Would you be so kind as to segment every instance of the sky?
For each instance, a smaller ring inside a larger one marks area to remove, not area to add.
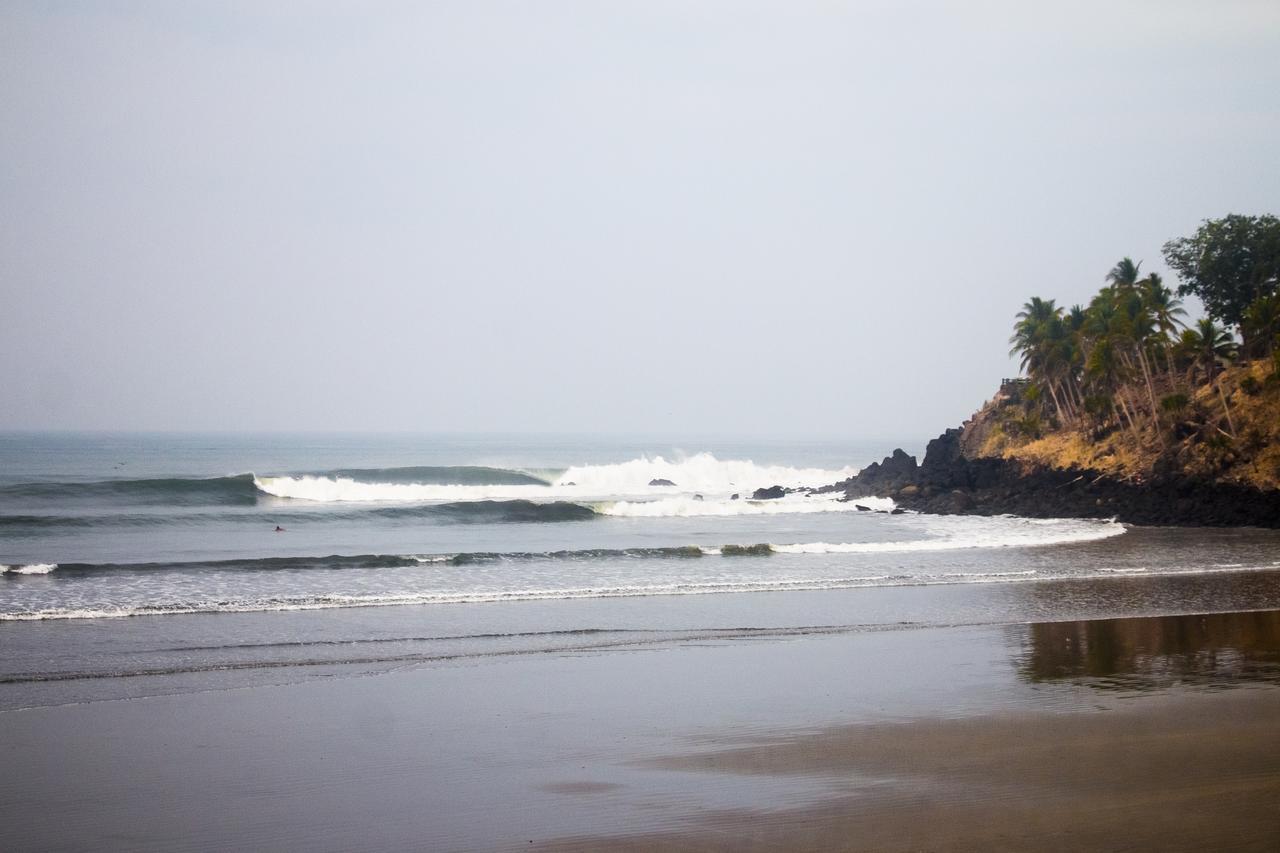
[[[929,436],[960,423],[1018,369],[1007,353],[1013,316],[1030,295],[1083,303],[1125,254],[1161,272],[1160,245],[1226,213],[1280,213],[1280,4],[1270,0],[1111,2],[578,2],[7,2],[0,16],[0,429],[480,431],[861,438]]]

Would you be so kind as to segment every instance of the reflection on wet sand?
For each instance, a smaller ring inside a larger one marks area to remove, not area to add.
[[[1028,625],[1018,665],[1020,675],[1030,683],[1070,681],[1101,689],[1148,690],[1184,685],[1220,688],[1259,682],[1280,683],[1280,610],[1251,612],[1040,623]]]
[[[641,763],[644,768],[700,775],[712,787],[729,778],[824,781],[827,792],[804,805],[702,810],[659,830],[634,832],[616,831],[556,838],[533,849],[546,850],[689,851],[769,850],[984,851],[1059,850],[1280,850],[1280,726],[1280,610],[1199,615],[1122,618],[1009,626],[1020,685],[1036,685],[1031,697],[1014,685],[993,688],[990,710],[957,714],[945,703],[929,714],[789,731],[781,729],[748,740],[728,732],[719,747],[667,754]],[[1093,687],[1135,691],[1117,701],[1097,701]],[[1217,688],[1246,685],[1260,689],[1225,691]]]

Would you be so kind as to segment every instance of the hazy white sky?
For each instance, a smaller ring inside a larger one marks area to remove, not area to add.
[[[1280,3],[1186,0],[1139,2],[682,2],[82,3],[7,1],[0,19],[0,428],[331,429],[642,432],[889,437],[930,435],[967,417],[1012,369],[1006,345],[1013,314],[1031,294],[1083,302],[1123,254],[1161,270],[1160,244],[1224,213],[1280,212]]]

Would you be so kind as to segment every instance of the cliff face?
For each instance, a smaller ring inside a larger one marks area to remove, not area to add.
[[[1203,387],[1163,424],[1161,430],[1089,432],[1080,429],[1040,430],[1030,423],[1015,387],[1003,389],[959,429],[951,429],[929,443],[922,464],[900,451],[835,487],[850,498],[872,495],[891,497],[903,508],[933,513],[1108,518],[1140,524],[1280,527],[1280,382],[1257,378],[1262,369],[1245,365],[1221,376],[1222,389]]]

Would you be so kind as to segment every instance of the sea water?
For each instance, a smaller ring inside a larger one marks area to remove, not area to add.
[[[861,625],[1072,618],[1084,613],[1186,612],[1209,606],[1274,606],[1280,572],[1280,536],[1272,532],[1131,529],[1115,521],[894,514],[891,500],[806,491],[844,480],[900,442],[796,442],[468,436],[6,434],[0,437],[0,639],[5,648],[0,685],[59,684],[54,698],[100,695],[83,684],[102,677],[256,671],[324,665],[367,665],[783,631],[842,630]],[[780,499],[757,500],[752,493],[778,484],[792,491]],[[910,590],[950,589],[941,599]]]

